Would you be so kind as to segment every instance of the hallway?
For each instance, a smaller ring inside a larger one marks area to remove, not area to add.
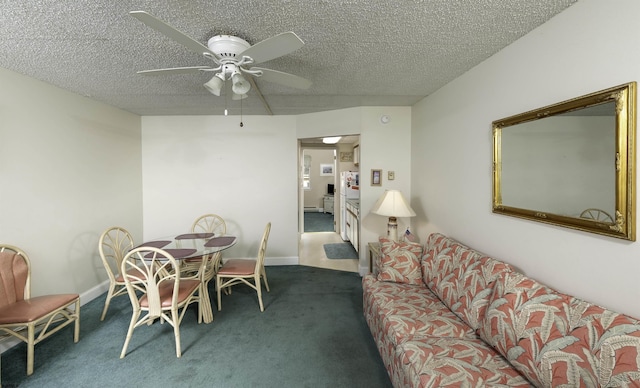
[[[352,272],[358,272],[358,259],[329,259],[326,257],[323,245],[329,243],[336,243],[343,242],[339,234],[334,232],[315,232],[313,233],[303,233],[301,236],[299,250],[299,264],[307,266]]]

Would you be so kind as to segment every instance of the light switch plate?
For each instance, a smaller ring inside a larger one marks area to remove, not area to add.
[[[388,171],[388,180],[394,180],[395,178],[395,172],[393,171]]]

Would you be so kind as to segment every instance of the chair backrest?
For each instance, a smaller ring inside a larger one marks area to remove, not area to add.
[[[141,302],[144,298],[147,302],[150,317],[159,317],[162,313],[162,309],[160,297],[160,289],[164,287],[173,287],[172,299],[172,305],[176,305],[179,294],[180,272],[175,258],[167,252],[161,249],[153,247],[140,247],[132,250],[124,257],[121,270],[124,275],[125,284],[131,300],[134,309],[139,310]]]
[[[258,271],[264,264],[265,253],[266,251],[269,234],[270,234],[271,224],[269,221],[266,226],[264,231],[259,249],[257,258],[256,263],[256,271]]]
[[[113,281],[120,272],[122,262],[126,254],[133,248],[134,244],[133,238],[127,230],[121,227],[113,226],[104,231],[99,240],[99,250],[101,258],[109,276]]]
[[[20,249],[14,246],[5,244],[0,244],[0,307],[30,298],[30,262],[26,254]]]
[[[215,214],[206,214],[197,218],[194,222],[192,226],[192,232],[197,233],[214,233],[218,236],[226,234],[226,224],[223,218]]]

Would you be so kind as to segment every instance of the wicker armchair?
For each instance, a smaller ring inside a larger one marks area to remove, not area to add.
[[[32,375],[34,367],[34,346],[45,339],[74,322],[74,342],[78,343],[80,328],[80,299],[78,294],[60,294],[31,297],[30,293],[31,279],[31,266],[30,261],[25,252],[14,246],[2,244],[0,248],[0,331],[24,341],[27,345],[27,375]]]

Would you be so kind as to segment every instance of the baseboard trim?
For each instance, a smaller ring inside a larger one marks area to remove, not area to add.
[[[265,258],[265,266],[269,266],[290,265],[298,265],[299,263],[299,257],[295,256],[296,257],[281,257]]]

